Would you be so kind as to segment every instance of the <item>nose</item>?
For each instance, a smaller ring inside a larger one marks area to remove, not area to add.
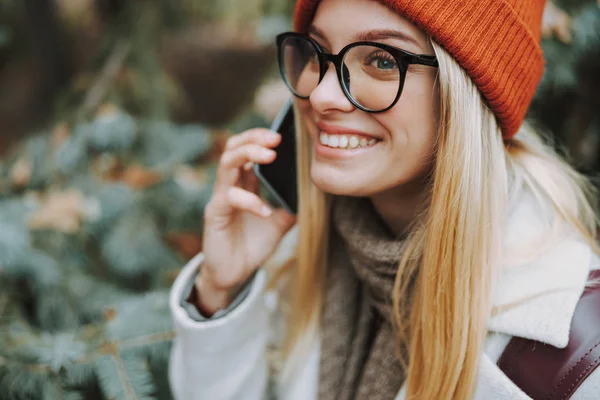
[[[321,81],[313,91],[310,96],[309,100],[314,110],[320,113],[325,113],[335,111],[351,112],[355,107],[348,99],[343,91],[337,76],[335,68],[330,62],[327,71]]]

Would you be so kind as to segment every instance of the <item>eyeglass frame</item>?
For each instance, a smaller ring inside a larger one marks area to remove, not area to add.
[[[301,99],[305,100],[310,98],[310,94],[307,96],[302,96],[294,90],[286,75],[285,69],[284,52],[282,51],[285,41],[290,38],[298,38],[307,40],[314,48],[318,57],[319,63],[319,79],[317,85],[313,90],[314,91],[322,81],[329,68],[328,62],[333,63],[335,68],[339,84],[348,100],[356,107],[363,111],[371,113],[379,113],[387,111],[395,106],[401,95],[406,77],[409,65],[414,64],[429,66],[438,68],[439,64],[435,55],[415,54],[396,47],[381,43],[365,41],[354,42],[347,45],[340,50],[337,54],[326,53],[317,42],[308,35],[296,32],[285,32],[277,35],[276,40],[278,55],[278,61],[280,73],[286,85],[293,95]],[[400,81],[397,94],[391,105],[381,110],[376,110],[370,109],[361,105],[355,100],[350,91],[343,82],[342,72],[343,60],[349,50],[359,46],[372,46],[386,51],[393,56],[400,72]]]

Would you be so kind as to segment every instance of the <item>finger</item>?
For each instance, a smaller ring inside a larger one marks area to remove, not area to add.
[[[234,208],[251,212],[260,217],[270,217],[272,214],[272,210],[259,196],[238,187],[232,187],[228,189],[227,198],[230,205]]]
[[[250,192],[258,194],[260,185],[258,178],[252,169],[248,171],[244,171],[241,175],[241,187]]]
[[[215,185],[215,190],[219,190],[227,187],[236,185],[240,177],[240,168],[249,162],[264,164],[270,163],[275,159],[276,155],[275,151],[255,144],[249,144],[244,146],[225,152],[221,157],[217,171],[217,179]]]
[[[281,139],[281,135],[273,131],[262,128],[255,128],[233,136],[228,139],[225,149],[225,151],[232,150],[241,146],[252,143],[262,145],[266,147],[272,148],[279,144]]]
[[[221,156],[220,163],[220,167],[227,169],[240,168],[249,163],[257,163],[262,164],[271,162],[276,158],[276,153],[274,150],[255,144],[249,144],[226,152]]]

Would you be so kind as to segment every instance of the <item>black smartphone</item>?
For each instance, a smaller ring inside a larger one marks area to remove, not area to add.
[[[273,163],[265,165],[255,164],[254,171],[263,186],[278,204],[292,214],[297,214],[298,199],[296,159],[296,143],[294,117],[293,106],[293,102],[290,98],[278,114],[271,126],[271,130],[280,133],[282,137],[281,143],[274,149],[277,154],[276,158]]]

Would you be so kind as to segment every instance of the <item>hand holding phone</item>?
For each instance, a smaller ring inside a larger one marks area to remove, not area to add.
[[[227,306],[248,279],[272,254],[285,234],[295,224],[295,217],[283,209],[272,210],[259,196],[260,185],[257,177],[252,170],[244,167],[251,163],[263,165],[273,163],[277,155],[273,149],[281,144],[283,136],[266,129],[253,129],[234,136],[229,139],[219,162],[213,193],[204,213],[204,238],[203,242],[204,262],[195,284],[199,293],[199,307],[209,313]]]

